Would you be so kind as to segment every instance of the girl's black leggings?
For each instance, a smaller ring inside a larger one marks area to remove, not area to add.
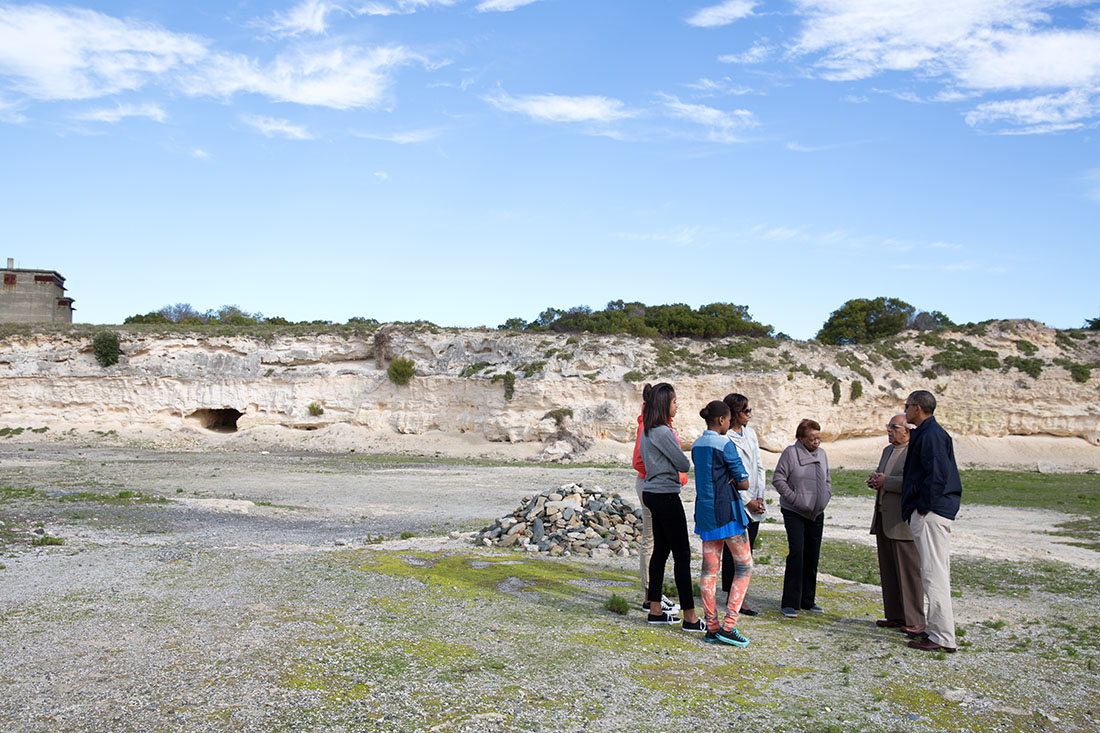
[[[690,560],[690,548],[685,514],[682,501],[679,493],[658,493],[643,491],[643,503],[652,512],[653,532],[653,553],[649,568],[648,601],[661,601],[665,566],[669,553],[674,557],[674,575],[682,612],[695,609]]]

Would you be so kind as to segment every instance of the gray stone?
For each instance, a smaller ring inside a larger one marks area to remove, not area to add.
[[[1059,473],[1059,469],[1056,464],[1046,461],[1039,461],[1037,464],[1037,472],[1041,474],[1055,474]]]
[[[539,518],[535,517],[532,522],[532,529],[531,538],[532,542],[537,543],[541,542],[543,540],[545,533],[543,521]]]

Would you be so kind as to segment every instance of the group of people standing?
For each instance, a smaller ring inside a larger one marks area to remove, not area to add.
[[[757,436],[749,424],[753,411],[746,396],[735,393],[707,404],[698,414],[707,423],[705,432],[693,443],[689,461],[672,426],[679,407],[672,385],[645,385],[632,466],[638,474],[635,487],[644,512],[640,570],[645,609],[650,624],[681,624],[682,630],[703,634],[705,641],[743,647],[749,643],[737,628],[739,617],[758,615],[743,603],[753,568],[752,554],[759,524],[769,517],[765,499],[766,477]],[[935,397],[924,390],[909,395],[904,414],[893,417],[887,427],[889,444],[866,484],[877,492],[871,532],[876,535],[886,618],[876,622],[879,627],[896,628],[911,636],[910,647],[932,651],[956,651],[950,596],[949,537],[962,489],[949,436],[934,420]],[[796,428],[796,441],[783,451],[772,475],[789,544],[780,606],[783,617],[795,618],[800,611],[823,612],[816,602],[816,582],[824,525],[824,513],[832,492],[827,456],[821,446],[821,424],[806,418]],[[694,530],[702,542],[702,568],[699,584],[704,616],[701,620],[695,608],[687,520],[680,492],[694,463],[695,476]],[[664,569],[671,553],[678,603],[663,595]],[[716,590],[719,568],[726,597],[725,615],[719,621]],[[924,613],[924,595],[929,599],[928,614]]]

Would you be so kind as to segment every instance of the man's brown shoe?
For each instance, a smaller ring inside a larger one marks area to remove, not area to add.
[[[925,630],[927,625],[915,625],[913,626],[901,626],[900,630],[911,638],[926,637]]]
[[[884,619],[880,619],[875,621],[876,626],[883,628],[898,628],[904,626],[904,621]]]
[[[949,653],[954,653],[957,648],[943,646],[927,638],[922,640],[914,640],[909,642],[908,647],[924,651],[943,651]]]

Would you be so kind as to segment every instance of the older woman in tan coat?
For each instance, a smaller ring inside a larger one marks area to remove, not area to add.
[[[800,610],[823,611],[815,602],[817,572],[823,531],[824,511],[831,497],[831,482],[825,451],[820,448],[820,426],[815,420],[803,419],[796,430],[796,442],[783,451],[774,472],[772,484],[780,495],[780,506],[788,541],[788,548],[780,613],[789,618],[795,618]]]

